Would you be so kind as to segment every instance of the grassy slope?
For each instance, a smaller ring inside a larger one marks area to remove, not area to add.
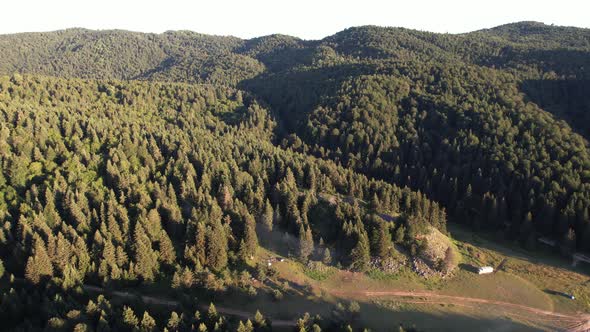
[[[524,250],[518,246],[508,243],[501,243],[479,236],[455,226],[450,228],[455,239],[461,244],[463,257],[467,262],[478,263],[477,252],[482,253],[485,257],[486,262],[491,265],[498,264],[503,258],[509,258],[505,267],[506,273],[521,278],[549,296],[554,306],[555,311],[571,312],[586,311],[590,310],[590,267],[581,264],[576,268],[571,267],[570,262],[550,252],[532,252]],[[576,300],[572,301],[562,296],[551,294],[553,292],[566,292],[576,295]]]
[[[588,312],[590,308],[590,277],[580,269],[571,269],[566,261],[550,254],[532,254],[508,243],[499,244],[452,225],[450,230],[463,257],[460,267],[450,279],[433,278],[426,280],[419,277],[408,268],[404,268],[395,275],[374,272],[366,274],[353,273],[334,269],[320,277],[306,272],[305,266],[291,260],[274,264],[279,273],[279,279],[288,281],[292,293],[279,302],[269,301],[268,297],[259,297],[247,304],[252,308],[258,308],[277,318],[292,318],[294,313],[308,312],[329,315],[330,306],[326,304],[344,300],[358,300],[363,308],[360,319],[377,330],[384,330],[400,322],[426,330],[453,330],[459,328],[480,328],[485,325],[492,329],[523,330],[551,330],[568,324],[529,314],[514,312],[496,305],[478,304],[410,303],[428,299],[402,299],[398,297],[381,296],[377,298],[370,298],[361,292],[398,290],[409,291],[431,291],[435,293],[508,302],[546,310],[567,313]],[[505,258],[509,258],[503,270],[493,274],[480,276],[474,273],[470,266],[491,265],[496,266]],[[549,291],[573,292],[578,300],[572,301]],[[274,253],[262,249],[258,259],[264,260]]]

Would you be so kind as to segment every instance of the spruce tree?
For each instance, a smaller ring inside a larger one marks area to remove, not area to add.
[[[181,324],[181,319],[179,315],[174,311],[172,311],[172,312],[169,319],[168,320],[166,327],[169,331],[178,331]]]
[[[123,323],[128,330],[132,331],[136,331],[138,328],[139,321],[134,312],[130,307],[126,306],[124,306],[122,315],[122,319]]]
[[[358,231],[358,239],[356,244],[352,250],[350,254],[351,260],[350,268],[355,271],[362,272],[366,271],[368,269],[370,261],[370,247],[368,238],[365,231]]]
[[[25,270],[25,277],[30,283],[37,284],[44,279],[49,278],[53,276],[53,267],[44,245],[42,240],[39,238],[35,241],[35,245],[33,253],[28,259]]]
[[[142,318],[140,325],[140,331],[145,332],[151,332],[156,331],[157,327],[156,322],[149,314],[147,311],[145,311]]]
[[[206,255],[207,247],[207,230],[204,221],[198,221],[197,226],[195,232],[195,244],[194,246],[196,250],[196,257],[197,261],[200,266],[205,266],[207,261],[207,253]]]
[[[146,281],[153,281],[155,278],[155,274],[158,270],[159,266],[157,253],[153,249],[149,238],[140,223],[136,223],[134,234],[134,243],[133,243],[135,267],[135,273]]]
[[[386,259],[389,255],[393,247],[391,236],[389,229],[389,225],[384,221],[378,218],[377,225],[373,232],[373,251],[375,255],[381,259]]]
[[[272,232],[273,228],[274,216],[274,212],[271,204],[269,200],[267,198],[265,205],[264,211],[262,215],[262,221],[263,229],[268,233]]]
[[[159,253],[160,253],[159,257],[161,262],[168,265],[173,265],[176,260],[176,253],[172,242],[165,231],[162,228],[159,238]]]
[[[240,247],[240,253],[243,259],[248,259],[256,254],[256,251],[258,247],[258,240],[255,227],[256,227],[254,219],[248,212],[244,219],[244,232],[242,240]]]
[[[222,271],[227,265],[227,259],[228,244],[225,229],[218,218],[212,220],[212,224],[207,228],[206,237],[206,259],[207,265],[214,271]]]
[[[304,262],[307,262],[309,256],[310,256],[314,249],[313,237],[311,231],[310,227],[305,227],[301,223],[299,230],[299,259]]]
[[[268,327],[267,323],[264,317],[259,310],[257,310],[254,317],[254,326],[257,331],[263,331],[267,329]]]
[[[376,193],[374,193],[371,199],[369,207],[370,207],[371,211],[376,212],[381,208],[381,204],[378,197]]]

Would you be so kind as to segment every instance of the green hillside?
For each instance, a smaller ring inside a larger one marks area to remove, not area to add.
[[[371,26],[352,27],[320,40],[305,40],[281,34],[245,39],[183,31],[148,34],[117,30],[98,31],[79,29],[0,36],[0,289],[0,318],[10,330],[162,330],[269,331],[264,318],[226,309],[227,317],[213,312],[194,314],[206,301],[227,304],[255,299],[272,313],[275,301],[323,310],[323,317],[287,317],[276,325],[310,331],[362,330],[370,316],[391,304],[380,303],[378,311],[359,312],[358,302],[337,304],[333,296],[315,296],[314,291],[337,293],[331,283],[352,276],[359,279],[358,289],[377,280],[390,280],[378,289],[387,293],[404,282],[446,292],[466,281],[467,296],[486,297],[495,284],[522,290],[525,306],[541,298],[544,310],[552,310],[557,291],[543,286],[575,290],[586,302],[574,306],[559,302],[559,308],[588,309],[581,274],[567,274],[576,286],[547,280],[531,266],[505,271],[488,283],[480,281],[465,265],[457,267],[461,254],[478,263],[474,248],[448,237],[447,221],[481,236],[544,256],[538,237],[555,240],[554,251],[563,256],[559,270],[573,252],[590,252],[590,84],[590,30],[524,21],[464,34],[440,34],[406,29]],[[173,299],[183,313],[153,308],[124,289]],[[520,301],[507,292],[484,301]],[[290,259],[281,270],[270,267],[280,256]],[[89,297],[89,289],[108,294],[107,299]],[[494,261],[511,256],[494,247]],[[343,300],[367,300],[348,292]],[[535,280],[525,280],[528,270]],[[415,280],[434,276],[434,281]]]

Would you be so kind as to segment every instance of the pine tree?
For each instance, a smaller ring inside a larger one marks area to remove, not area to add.
[[[260,312],[261,311],[257,310],[254,317],[254,326],[257,331],[261,331],[266,329],[268,326],[266,321],[264,317]]]
[[[209,266],[214,271],[222,271],[227,265],[227,258],[228,244],[225,229],[221,223],[221,221],[217,219],[212,220],[212,225],[207,228],[206,241],[207,248],[206,255],[207,266]]]
[[[366,271],[368,269],[370,261],[370,250],[369,241],[364,231],[359,231],[358,240],[355,246],[352,250],[350,255],[351,257],[351,261],[350,268],[355,271],[362,272]]]
[[[274,213],[273,209],[269,200],[267,199],[265,204],[265,208],[264,211],[262,215],[262,221],[263,229],[268,233],[272,232],[273,228],[274,217]]]
[[[218,198],[219,206],[225,211],[231,208],[233,204],[232,200],[232,196],[230,186],[227,184],[225,184],[219,187]]]
[[[215,305],[212,303],[211,302],[207,312],[207,317],[210,322],[214,322],[219,318]]]
[[[311,166],[307,166],[307,175],[306,180],[307,188],[311,190],[312,192],[315,191],[316,191],[317,185],[317,178],[315,169]]]
[[[55,245],[55,249],[53,252],[49,253],[55,266],[57,271],[63,274],[64,270],[66,266],[70,261],[70,257],[72,256],[72,250],[71,245],[61,232],[59,232],[57,237],[53,237],[56,241]]]
[[[140,325],[140,331],[145,332],[149,332],[156,331],[157,327],[156,322],[149,314],[147,311],[145,311],[142,318]]]
[[[67,264],[64,270],[63,275],[62,288],[65,290],[72,289],[78,286],[82,285],[82,281],[78,271],[70,264]]]
[[[244,233],[240,247],[240,253],[244,261],[255,255],[258,247],[258,240],[255,227],[256,227],[254,219],[248,212],[244,219]]]
[[[25,277],[30,283],[37,284],[46,278],[49,278],[53,276],[53,267],[44,245],[42,240],[39,238],[35,241],[35,245],[33,255],[29,257],[26,265],[25,272]]]
[[[123,323],[127,328],[129,330],[130,330],[134,331],[138,329],[139,320],[138,319],[133,311],[130,307],[124,305],[122,317]]]
[[[169,318],[166,326],[169,331],[178,331],[181,324],[181,319],[178,314],[174,311],[172,311],[170,318]]]
[[[294,174],[293,173],[291,169],[291,168],[288,167],[286,170],[285,177],[283,180],[284,182],[291,191],[297,190],[297,185]]]
[[[145,223],[144,227],[146,232],[150,238],[150,239],[154,240],[158,239],[161,233],[162,228],[160,215],[155,207],[149,211],[145,219]]]
[[[305,228],[303,224],[301,224],[299,230],[299,259],[304,262],[307,262],[309,256],[310,256],[314,249],[313,237],[311,231],[310,227]]]
[[[159,256],[162,263],[170,265],[174,264],[176,260],[176,253],[172,242],[165,231],[162,228],[159,240],[159,251],[160,255]]]
[[[245,332],[253,332],[254,330],[254,328],[252,323],[249,318],[246,322],[245,327]]]
[[[393,246],[391,235],[389,231],[389,225],[385,222],[379,218],[377,225],[373,232],[373,248],[374,254],[382,260],[388,257]]]
[[[151,242],[140,223],[136,223],[134,234],[134,241],[133,245],[135,265],[135,271],[144,281],[153,281],[155,278],[155,274],[158,270],[159,266],[158,261],[158,256],[151,246]]]
[[[370,202],[369,208],[370,206],[371,211],[376,212],[380,210],[381,204],[378,197],[376,193],[374,193]]]
[[[62,221],[58,212],[55,205],[55,198],[54,194],[50,188],[47,188],[45,194],[46,205],[43,211],[43,214],[45,218],[45,221],[49,227],[54,228],[61,224]]]
[[[180,281],[181,285],[185,288],[189,288],[193,286],[194,280],[194,275],[192,271],[187,267],[185,267],[182,272],[180,276]]]
[[[196,258],[199,265],[204,266],[206,265],[206,250],[207,242],[206,237],[207,231],[204,222],[198,220],[195,234],[195,238]]]

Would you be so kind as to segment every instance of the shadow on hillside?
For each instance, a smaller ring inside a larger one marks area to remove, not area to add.
[[[312,61],[314,50],[314,46],[319,43],[316,41],[306,41],[298,40],[289,45],[285,45],[282,47],[267,49],[261,49],[257,51],[258,47],[265,43],[265,41],[273,36],[265,36],[246,40],[245,43],[239,51],[240,54],[248,54],[254,57],[265,65],[269,71],[274,72],[290,69],[298,65],[309,65]]]
[[[254,94],[257,98],[270,106],[273,112],[282,114],[283,118],[287,117],[284,124],[286,128],[292,131],[295,125],[318,106],[319,106],[325,96],[335,96],[340,88],[343,82],[356,76],[375,73],[379,70],[374,65],[358,64],[343,64],[306,70],[286,71],[270,74],[263,74],[248,80],[242,81],[237,87]]]
[[[431,304],[425,305],[407,304],[381,300],[379,303],[370,301],[360,302],[360,314],[351,313],[344,318],[350,319],[353,326],[369,328],[373,331],[389,331],[394,330],[401,326],[410,331],[422,331],[426,330],[445,331],[469,330],[504,331],[537,331],[541,329],[528,326],[522,323],[500,315],[481,318],[481,308],[476,308],[479,317],[460,312],[464,310],[462,306]],[[290,286],[298,290],[295,292],[285,292],[284,298],[278,301],[270,299],[270,294],[265,292],[258,295],[254,298],[247,296],[238,296],[226,297],[216,302],[218,307],[225,305],[241,309],[248,312],[255,313],[258,309],[269,319],[295,321],[306,313],[310,313],[312,317],[318,315],[324,319],[335,320],[337,316],[335,312],[337,301],[347,307],[351,300],[338,298],[331,301],[317,297],[307,285],[299,285],[290,281]],[[278,330],[292,331],[292,328],[282,327]],[[546,325],[546,329],[555,329],[555,326]]]
[[[474,231],[455,223],[449,223],[448,228],[453,238],[473,246],[489,250],[495,251],[500,253],[508,258],[508,266],[510,258],[517,258],[530,263],[537,264],[543,264],[555,268],[559,268],[582,274],[590,275],[590,264],[586,264],[580,263],[577,267],[573,267],[571,259],[567,259],[553,251],[540,246],[534,251],[529,251],[512,242],[500,239],[494,239],[488,238],[488,234],[491,238],[491,233],[484,233],[480,236]]]
[[[529,331],[556,330],[555,326],[544,325],[537,327],[529,326],[505,316],[499,315],[495,317],[484,318],[456,312],[465,310],[463,307],[451,305],[431,305],[424,307],[417,307],[431,312],[427,312],[415,310],[410,306],[402,304],[397,304],[397,308],[390,310],[371,303],[361,303],[361,313],[359,320],[362,325],[366,323],[376,331],[391,331],[401,325],[405,328],[413,328],[418,331]],[[480,307],[478,314],[483,312]]]
[[[569,299],[571,299],[571,295],[568,294],[564,292],[552,290],[550,289],[545,289],[544,292],[548,294],[563,297]]]
[[[590,80],[584,79],[566,79],[564,80],[525,80],[520,85],[520,89],[526,96],[526,100],[537,104],[539,107],[552,114],[556,119],[565,121],[575,132],[590,140]]]
[[[124,292],[134,296],[120,296],[120,291],[102,291],[95,289],[82,292],[64,291],[50,281],[45,285],[32,285],[21,278],[10,285],[22,295],[27,294],[33,298],[43,294],[53,297],[57,294],[65,294],[69,300],[78,302],[82,309],[89,300],[95,301],[99,295],[103,295],[115,306],[131,305],[136,313],[147,310],[159,321],[166,321],[170,316],[170,311],[193,313],[198,309],[202,314],[209,302],[214,301],[218,311],[222,313],[226,310],[247,313],[253,317],[257,310],[261,311],[268,320],[283,320],[282,325],[287,321],[294,322],[306,313],[310,313],[314,317],[318,315],[329,322],[344,318],[355,327],[368,327],[375,331],[390,331],[402,326],[408,331],[419,330],[454,331],[458,330],[515,331],[535,331],[540,330],[502,316],[483,318],[477,318],[471,315],[456,312],[464,308],[451,305],[430,304],[423,307],[390,301],[380,300],[379,304],[371,302],[360,302],[360,313],[336,311],[336,301],[341,301],[346,308],[349,304],[348,299],[337,299],[328,301],[313,294],[307,285],[296,285],[297,292],[286,292],[282,300],[272,300],[270,292],[261,291],[255,296],[234,290],[197,297],[192,296],[195,289],[179,292],[170,288],[166,295],[149,294],[146,288],[140,287]],[[25,318],[34,320],[42,326],[48,318],[41,304],[34,310],[30,309],[19,312],[8,312],[0,313],[0,317],[10,314],[13,319],[3,321],[5,327],[18,326]],[[71,302],[52,306],[52,315],[66,315],[71,308]],[[142,295],[178,303],[173,305],[142,300]],[[243,316],[238,317],[225,313],[231,323],[236,324],[238,320],[246,320]],[[293,327],[281,326],[274,329],[280,331],[292,331]],[[550,330],[555,326],[545,326]]]
[[[496,56],[487,56],[475,61],[476,65],[489,66],[504,68],[514,68],[524,64],[538,68],[546,72],[553,72],[560,76],[565,77],[577,76],[585,73],[584,70],[590,69],[590,52],[582,50],[564,49],[529,49],[506,47]]]

